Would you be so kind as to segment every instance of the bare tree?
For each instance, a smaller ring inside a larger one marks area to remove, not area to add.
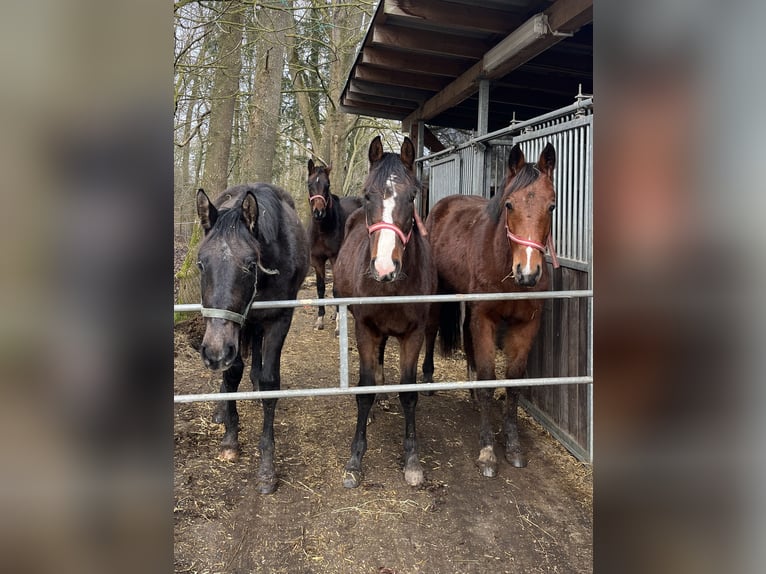
[[[202,186],[211,197],[216,196],[226,189],[228,180],[234,111],[239,88],[241,61],[242,28],[244,4],[241,0],[233,0],[224,4],[220,19],[217,24],[219,31],[217,43],[218,49],[218,57],[210,97],[210,116]]]
[[[254,20],[258,41],[253,88],[249,108],[249,123],[242,161],[242,176],[251,181],[272,181],[274,174],[274,164],[277,148],[277,139],[282,98],[282,86],[286,49],[285,39],[293,24],[292,15],[286,10],[292,6],[292,0],[285,0],[284,7],[258,6],[254,9]]]

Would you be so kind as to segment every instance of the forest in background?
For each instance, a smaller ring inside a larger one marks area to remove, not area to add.
[[[399,122],[346,114],[339,110],[339,96],[375,7],[375,0],[273,0],[269,2],[238,0],[177,0],[174,5],[174,222],[176,243],[184,244],[187,255],[177,274],[180,286],[176,302],[198,302],[198,279],[193,258],[199,235],[193,198],[200,186],[213,198],[233,184],[266,180],[285,188],[293,195],[304,223],[309,215],[305,194],[308,158],[332,166],[332,191],[340,196],[358,194],[367,169],[367,147],[374,136],[381,134],[387,149],[398,149],[402,136],[399,132]]]

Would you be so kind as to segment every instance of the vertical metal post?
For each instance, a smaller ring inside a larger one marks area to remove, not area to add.
[[[486,145],[482,144],[478,144],[474,149],[473,163],[472,186],[471,194],[484,197],[488,197],[488,193],[485,189],[485,167]],[[490,80],[482,79],[479,84],[479,97],[477,127],[477,135],[481,136],[488,133],[489,95]]]
[[[347,306],[342,304],[338,306],[339,334],[340,368],[340,388],[345,389],[349,388],[349,373],[348,350],[348,328],[347,321],[348,317]]]
[[[587,138],[585,174],[585,183],[586,205],[585,212],[586,228],[585,233],[587,250],[588,272],[588,289],[593,290],[593,272],[594,268],[593,251],[593,228],[592,224],[593,208],[593,116],[591,114],[587,132]],[[592,464],[594,447],[593,442],[594,411],[593,404],[593,395],[595,380],[593,362],[594,301],[596,297],[589,297],[588,302],[588,342],[587,375],[593,378],[594,382],[588,385],[588,452]]]
[[[423,157],[424,149],[424,133],[425,129],[423,120],[418,120],[416,126],[417,124],[416,154],[416,158]],[[418,194],[416,201],[416,208],[423,219],[425,219],[426,214],[423,208],[426,199],[422,197],[422,194]],[[416,177],[421,183],[423,180],[423,162],[417,162],[416,167]]]

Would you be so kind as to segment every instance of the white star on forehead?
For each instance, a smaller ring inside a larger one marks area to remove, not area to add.
[[[395,195],[396,193],[396,189],[397,179],[395,175],[394,174],[390,174],[386,181],[386,188],[391,194]]]

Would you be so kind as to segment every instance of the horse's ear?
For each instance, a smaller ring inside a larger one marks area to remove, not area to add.
[[[553,177],[553,173],[556,163],[556,154],[555,149],[551,143],[549,142],[542,151],[537,163],[538,169],[543,173],[545,173],[551,180]]]
[[[414,146],[411,140],[407,137],[405,137],[401,148],[400,155],[401,159],[408,169],[412,171],[414,166],[415,154]]]
[[[199,188],[196,197],[197,212],[203,229],[206,234],[211,230],[217,218],[218,212],[202,188]]]
[[[370,164],[372,164],[378,161],[382,158],[384,153],[381,138],[379,135],[374,138],[369,147],[368,156]]]
[[[250,232],[255,234],[257,226],[259,211],[257,201],[254,195],[251,191],[248,191],[245,196],[242,203],[242,216]]]
[[[310,175],[314,172],[315,168],[315,163],[314,165],[313,159],[309,158],[308,161],[307,168],[308,166],[308,174]]]
[[[325,171],[327,175],[329,175],[332,169],[332,163],[330,163],[330,164],[326,166]]]
[[[526,162],[524,154],[519,144],[514,144],[509,155],[507,167],[509,176],[513,177],[519,172]]]

